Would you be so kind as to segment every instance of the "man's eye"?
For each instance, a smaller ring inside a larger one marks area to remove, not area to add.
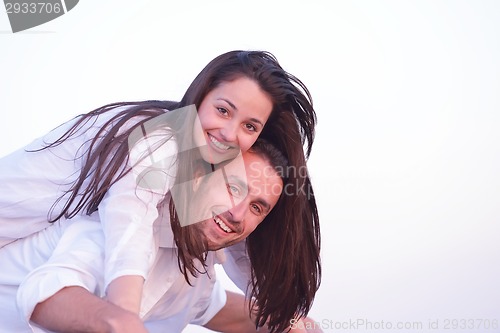
[[[228,184],[228,191],[232,196],[236,196],[236,197],[240,196],[241,192],[239,188],[237,186]]]
[[[252,204],[251,207],[252,209],[255,213],[260,215],[262,211],[260,207],[258,205],[254,204]]]
[[[260,209],[259,205],[255,204],[251,204],[251,208],[256,214],[260,215],[262,212],[261,207]]]

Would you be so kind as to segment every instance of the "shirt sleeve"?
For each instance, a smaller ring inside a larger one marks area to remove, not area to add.
[[[105,244],[104,279],[106,288],[112,280],[125,275],[138,275],[146,277],[154,261],[155,251],[153,232],[153,224],[159,215],[158,208],[173,183],[176,173],[176,159],[177,145],[167,129],[159,130],[142,137],[130,146],[128,166],[132,169],[125,176],[112,185],[105,195],[99,206],[98,210],[105,237]]]
[[[52,296],[64,287],[73,286],[80,286],[99,296],[103,295],[103,263],[104,253],[103,249],[104,237],[99,220],[88,218],[77,218],[73,220],[63,222],[65,229],[52,254],[46,262],[29,273],[19,286],[17,294],[17,307],[22,316],[28,324],[36,305]]]

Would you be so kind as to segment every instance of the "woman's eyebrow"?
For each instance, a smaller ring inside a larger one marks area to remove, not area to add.
[[[218,100],[220,100],[224,101],[232,107],[230,108],[232,108],[237,111],[238,111],[238,109],[232,102],[225,98],[218,98]]]

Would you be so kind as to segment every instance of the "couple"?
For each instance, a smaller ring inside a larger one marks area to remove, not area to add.
[[[3,186],[0,196],[0,255],[16,272],[2,277],[2,327],[29,327],[13,313],[6,297],[17,293],[17,304],[26,320],[53,331],[101,331],[138,332],[157,329],[179,331],[188,323],[202,324],[213,329],[242,332],[244,327],[264,326],[272,331],[286,330],[294,317],[307,315],[320,282],[319,223],[313,192],[298,189],[311,188],[308,176],[282,170],[304,170],[305,160],[302,144],[307,141],[307,156],[311,150],[316,119],[307,88],[296,78],[283,70],[271,53],[255,51],[232,51],[215,58],[197,76],[180,102],[151,101],[108,105],[76,118],[0,161],[0,175]],[[213,265],[223,261],[230,277],[246,292],[246,298],[222,291],[215,280]],[[226,170],[236,160],[242,155],[246,180],[233,183]],[[199,223],[185,222],[183,211],[203,211],[210,216]],[[221,187],[231,202],[216,203],[215,186],[201,185],[210,179]],[[184,116],[162,121],[156,121],[173,109],[184,110],[194,104],[196,112],[174,112]],[[194,154],[209,166],[217,165],[204,176],[200,176]],[[178,201],[174,192],[183,185],[193,192],[179,191]],[[196,206],[185,204],[197,196]],[[144,134],[137,139],[130,140],[138,131]]]

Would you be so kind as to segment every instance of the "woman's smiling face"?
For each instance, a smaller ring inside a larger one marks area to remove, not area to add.
[[[248,150],[258,138],[273,109],[273,103],[269,95],[263,91],[256,82],[246,77],[241,77],[234,80],[223,82],[207,94],[198,109],[199,122],[195,121],[194,130],[194,139],[196,146],[200,147],[202,158],[207,161],[214,164],[232,158],[238,154],[240,150],[244,152]]]

